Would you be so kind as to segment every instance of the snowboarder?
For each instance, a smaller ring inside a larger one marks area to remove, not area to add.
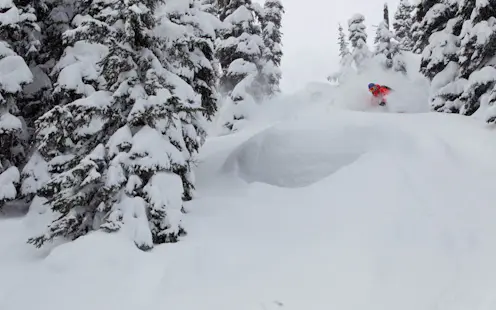
[[[387,86],[371,83],[368,86],[369,90],[372,94],[375,97],[373,98],[378,100],[380,106],[384,106],[386,103],[386,99],[385,97],[391,92],[391,88]]]

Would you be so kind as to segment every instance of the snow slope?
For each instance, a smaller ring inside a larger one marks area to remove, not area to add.
[[[124,236],[98,232],[52,249],[36,250],[24,242],[32,232],[42,228],[43,209],[34,209],[25,219],[0,219],[0,310],[76,310],[91,309],[122,310],[146,309],[203,310],[295,310],[308,309],[427,310],[496,309],[496,234],[494,196],[496,173],[494,132],[476,120],[460,116],[429,113],[403,114],[350,111],[333,107],[329,98],[314,95],[312,102],[301,101],[309,94],[285,98],[288,109],[281,115],[273,112],[277,104],[267,108],[251,126],[233,135],[210,138],[202,151],[201,162],[197,170],[198,197],[187,205],[188,211],[184,224],[189,233],[180,243],[160,246],[148,253],[139,252]]]

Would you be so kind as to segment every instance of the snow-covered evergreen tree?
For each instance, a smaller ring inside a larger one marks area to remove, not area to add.
[[[191,168],[195,155],[204,139],[203,119],[201,113],[201,99],[186,82],[165,68],[171,66],[162,54],[168,43],[167,39],[155,35],[156,23],[155,12],[161,1],[150,0],[145,3],[137,0],[104,2],[94,0],[85,2],[84,14],[74,17],[75,29],[66,31],[63,36],[67,46],[64,55],[71,58],[59,61],[58,87],[62,93],[69,94],[64,103],[55,107],[37,121],[40,154],[47,159],[54,177],[39,191],[48,200],[53,211],[59,215],[44,234],[28,240],[38,247],[57,237],[75,239],[92,230],[100,229],[111,232],[121,230],[128,232],[138,247],[144,250],[149,249],[155,244],[177,241],[184,232],[181,226],[182,199],[191,199],[194,179]],[[69,56],[85,49],[89,56],[83,59]],[[61,78],[66,74],[74,79]]]
[[[280,92],[280,88],[279,85],[282,73],[280,69],[281,61],[283,55],[282,48],[282,35],[281,31],[282,21],[282,17],[284,13],[284,8],[280,0],[266,0],[264,6],[264,16],[262,25],[263,27],[263,39],[265,47],[263,58],[263,63],[260,67],[261,73],[264,77],[263,84],[264,95],[270,97]]]
[[[0,31],[1,38],[9,43],[12,48],[18,55],[22,57],[28,62],[30,58],[35,56],[39,48],[40,43],[36,36],[36,32],[39,31],[36,14],[33,4],[33,0],[18,1],[10,0],[1,1],[1,10],[3,17],[0,21],[2,27]]]
[[[217,0],[200,0],[201,10],[208,13],[214,15],[212,16],[218,17],[220,13],[219,8],[219,1]]]
[[[33,75],[33,82],[25,86],[21,103],[23,116],[30,134],[29,138],[31,142],[30,157],[21,174],[22,179],[21,194],[29,204],[49,178],[48,164],[39,152],[35,150],[35,121],[55,105],[63,103],[65,99],[60,96],[60,92],[54,91],[54,85],[57,81],[59,69],[55,67],[61,58],[68,60],[71,56],[83,58],[88,55],[84,53],[77,55],[66,55],[62,57],[65,47],[62,40],[62,35],[66,30],[71,29],[71,22],[77,11],[83,4],[74,0],[30,0],[31,4],[38,18],[38,28],[31,32],[31,36],[36,38],[37,48],[31,52],[28,64]],[[78,80],[76,76],[66,75],[60,77],[65,80],[69,77],[68,81]]]
[[[173,4],[168,11],[168,18],[179,27],[176,28],[177,35],[167,50],[168,52],[167,58],[172,64],[172,70],[192,86],[197,93],[201,94],[204,111],[204,115],[209,119],[215,114],[218,108],[218,102],[217,81],[219,77],[216,68],[216,61],[214,58],[214,44],[216,37],[216,33],[215,22],[211,21],[217,17],[206,11],[211,11],[214,4],[211,0],[206,7],[198,0],[175,0],[168,2]]]
[[[348,22],[349,39],[352,47],[352,57],[357,67],[360,68],[365,60],[370,57],[370,52],[367,45],[367,39],[366,26],[364,25],[365,17],[361,14],[355,14]]]
[[[385,24],[388,30],[390,27],[389,10],[387,3],[384,4],[383,13],[383,19]]]
[[[381,29],[380,27],[382,23],[383,25],[383,22],[382,22],[377,26],[374,25],[375,28],[376,26],[376,29],[373,43],[375,44],[373,45],[377,45],[379,42],[381,38]]]
[[[256,82],[259,72],[259,67],[262,62],[263,53],[265,49],[261,28],[257,23],[256,17],[251,0],[233,0],[226,3],[221,3],[221,19],[224,23],[224,27],[220,32],[220,40],[217,41],[216,51],[216,55],[222,68],[223,73],[220,80],[220,90],[224,96],[228,97],[228,103],[232,108],[232,115],[231,119],[226,121],[225,127],[231,130],[235,130],[234,123],[239,121],[245,119],[247,115],[257,100],[261,99],[262,92]]]
[[[385,33],[385,30],[389,30],[389,12],[387,4],[384,4],[383,15],[383,19],[381,23],[377,26],[375,35],[374,40],[374,44],[377,45],[385,40],[389,41],[389,37],[390,39],[391,35]]]
[[[415,50],[422,50],[421,72],[429,78],[432,79],[435,75],[444,70],[451,60],[457,62],[458,56],[459,40],[458,36],[460,33],[463,20],[457,15],[458,9],[457,0],[443,0],[444,2],[431,7],[430,11],[425,13],[425,17],[420,23],[426,30],[420,39],[416,41]],[[417,12],[417,18],[421,14]]]
[[[24,36],[31,33],[25,29],[36,29],[36,17],[30,4],[18,7],[13,1],[1,1],[0,6],[0,134],[0,208],[7,202],[18,198],[20,181],[20,171],[26,163],[28,155],[27,150],[29,142],[27,129],[19,104],[24,86],[33,81],[33,76],[26,62],[30,53],[36,49],[36,43],[32,36]]]
[[[340,56],[342,60],[345,56],[350,55],[350,51],[348,47],[348,43],[346,39],[346,34],[345,36],[344,30],[341,24],[339,24],[338,27],[338,36],[339,52],[339,56]]]
[[[375,58],[383,65],[385,69],[393,69],[397,71],[405,73],[406,71],[406,65],[403,59],[403,55],[401,53],[399,44],[396,39],[393,33],[390,29],[389,22],[389,12],[388,5],[385,3],[383,11],[383,20],[378,26],[376,32],[376,36],[374,40],[375,46]]]
[[[247,75],[242,72],[230,72],[230,67],[232,63],[241,61],[254,64],[261,58],[262,52],[260,49],[261,37],[261,28],[256,23],[254,12],[251,9],[251,0],[234,0],[228,2],[222,9],[220,17],[224,24],[224,29],[221,30],[220,40],[217,42],[216,53],[223,70],[223,75],[220,82],[222,93],[226,95],[233,90],[236,85]]]
[[[251,0],[251,5],[249,6],[253,13],[258,23],[261,24],[263,23],[263,19],[265,18],[265,11],[264,7],[260,2]]]
[[[377,55],[381,54],[387,57],[388,61],[391,62],[386,65],[390,68],[392,64],[392,60],[390,48],[392,36],[392,34],[389,30],[386,23],[382,21],[377,28],[376,32],[376,36],[374,42],[376,44],[375,53]]]
[[[421,2],[417,8],[416,17],[417,21],[414,27],[419,27],[424,24],[429,31],[423,34],[420,40],[414,36],[416,40],[415,50],[417,50],[426,44],[422,52],[422,58],[420,71],[431,80],[431,94],[432,92],[431,105],[434,110],[457,113],[460,110],[454,106],[460,106],[455,103],[459,97],[463,92],[465,81],[454,82],[459,74],[459,67],[458,63],[459,57],[460,41],[459,37],[463,20],[458,13],[459,9],[457,1],[453,1],[443,0],[442,3],[434,4]]]
[[[400,44],[400,49],[410,51],[413,49],[412,24],[412,18],[413,6],[409,2],[409,0],[400,0],[397,10],[394,16],[394,21],[392,25],[395,32],[395,36],[398,40]]]
[[[328,77],[329,82],[340,82],[347,74],[351,69],[352,61],[353,61],[351,53],[348,47],[348,42],[345,35],[344,30],[340,23],[338,26],[338,35],[339,55],[340,57],[339,70]]]
[[[386,22],[381,22],[378,27],[377,34],[377,41],[375,53],[376,56],[384,66],[387,69],[393,69],[400,72],[406,72],[406,65],[401,54],[398,42],[394,39],[394,35],[388,28]]]
[[[453,6],[457,8],[455,12],[447,22],[444,28],[432,34],[429,40],[429,44],[423,54],[422,65],[422,72],[432,80],[432,108],[437,111],[472,115],[482,107],[482,113],[486,113],[486,121],[494,123],[496,112],[494,104],[496,100],[496,67],[494,60],[496,56],[496,48],[494,44],[496,37],[496,1],[465,1],[454,4],[450,7],[450,13],[454,10]]]
[[[413,51],[416,53],[422,53],[429,43],[429,39],[431,35],[445,28],[448,21],[455,17],[458,10],[458,0],[421,0],[416,7],[414,22],[412,26],[413,46]],[[453,30],[458,33],[461,29],[461,25],[457,25]]]
[[[62,56],[65,47],[62,42],[62,36],[63,32],[71,28],[70,23],[75,14],[78,6],[76,0],[32,0],[38,19],[39,28],[36,34],[38,42],[38,48],[34,58],[31,58],[29,65],[34,77],[34,81],[25,87],[23,102],[25,115],[28,119],[29,128],[34,128],[34,121],[50,109],[54,105],[58,103],[57,98],[53,98],[53,83],[57,78],[51,74],[55,65]]]
[[[388,56],[390,42],[393,36],[389,29],[389,12],[388,7],[386,2],[383,9],[383,20],[377,28],[375,37],[374,42],[377,46],[376,47],[376,54],[383,54]],[[387,58],[390,59],[390,57]]]

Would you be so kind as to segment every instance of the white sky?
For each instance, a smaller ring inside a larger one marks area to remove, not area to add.
[[[347,29],[347,21],[354,13],[362,13],[365,17],[369,35],[369,46],[373,41],[373,33],[375,29],[371,25],[376,25],[382,20],[383,4],[388,2],[391,20],[400,0],[282,0],[286,13],[283,18],[283,49],[284,55],[282,64],[283,76],[281,87],[284,92],[293,92],[305,86],[308,82],[317,81],[325,81],[327,76],[337,68],[338,60],[337,29],[338,23],[342,23],[343,27]],[[255,0],[262,3],[263,0]]]

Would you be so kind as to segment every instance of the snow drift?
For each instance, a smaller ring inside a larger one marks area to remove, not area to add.
[[[232,171],[248,182],[261,182],[284,187],[295,187],[306,186],[320,180],[325,177],[354,162],[364,154],[370,152],[383,150],[387,148],[397,150],[408,149],[414,140],[410,135],[388,124],[375,124],[370,122],[358,125],[354,122],[349,122],[354,118],[344,117],[342,113],[339,119],[319,119],[312,122],[306,120],[288,121],[265,130],[251,138],[236,149],[227,160],[224,168],[227,172]]]

